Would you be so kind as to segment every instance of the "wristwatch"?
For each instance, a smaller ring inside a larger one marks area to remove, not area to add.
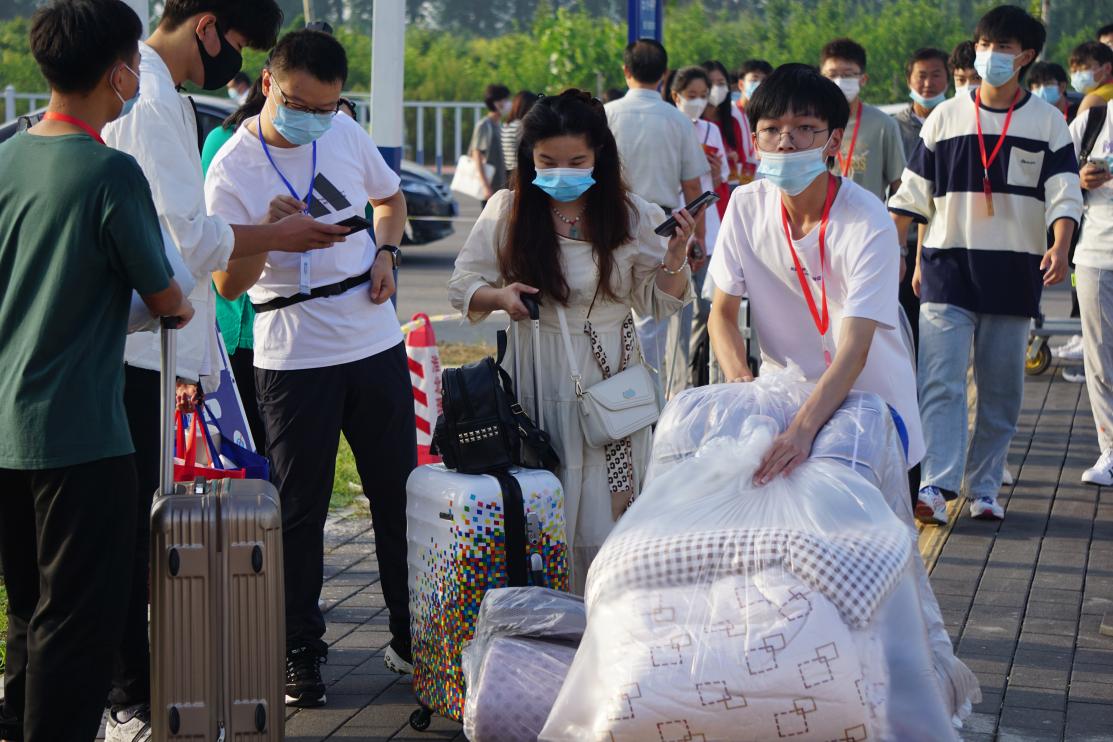
[[[400,266],[402,255],[398,246],[387,244],[379,246],[375,256],[376,260],[380,252],[387,252],[391,254],[393,268],[396,269]]]

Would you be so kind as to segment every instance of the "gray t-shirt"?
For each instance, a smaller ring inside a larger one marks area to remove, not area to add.
[[[910,103],[908,106],[892,116],[899,125],[906,160],[910,160],[921,139],[920,134],[924,121],[915,112],[913,107]]]
[[[906,160],[900,127],[894,119],[877,108],[866,104],[862,104],[861,123],[851,159],[849,174],[853,181],[885,201],[889,184],[900,179],[906,164]],[[855,115],[851,114],[845,131],[841,150],[843,161],[849,156],[855,125]],[[842,172],[841,163],[836,158],[835,167],[837,172]]]
[[[478,150],[483,156],[486,163],[494,168],[494,174],[490,181],[491,190],[496,191],[506,188],[507,182],[507,176],[499,123],[488,116],[482,119],[475,127],[469,149],[469,153]]]
[[[610,128],[615,137],[626,182],[631,191],[647,201],[669,209],[674,208],[682,181],[698,178],[709,172],[710,168],[692,122],[674,106],[666,103],[656,91],[631,88],[623,98],[606,104],[605,108]]]

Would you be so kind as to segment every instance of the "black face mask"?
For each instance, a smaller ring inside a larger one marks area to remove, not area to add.
[[[218,22],[215,26],[220,43],[220,50],[214,57],[208,54],[200,37],[195,35],[203,65],[204,79],[201,87],[207,90],[215,90],[225,87],[228,83],[242,67],[242,55],[227,41]]]

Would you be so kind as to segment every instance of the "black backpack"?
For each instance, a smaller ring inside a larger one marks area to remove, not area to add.
[[[445,369],[442,374],[443,413],[438,418],[433,438],[433,453],[439,454],[447,467],[466,474],[503,472],[513,466],[554,470],[560,462],[547,433],[537,427],[517,402],[512,379],[500,365],[505,351],[505,335],[500,332],[498,359],[487,358],[458,368]]]

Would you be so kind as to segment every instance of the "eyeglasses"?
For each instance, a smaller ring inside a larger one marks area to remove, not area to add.
[[[330,116],[335,116],[339,111],[343,101],[342,99],[338,100],[331,109],[316,109],[296,102],[292,102],[279,85],[272,74],[271,82],[279,92],[283,99],[283,105],[290,110],[302,112],[315,115]]]
[[[797,149],[808,149],[813,148],[817,134],[829,131],[829,128],[818,128],[808,125],[802,125],[786,130],[782,130],[775,127],[770,127],[757,131],[755,136],[760,149],[767,151],[773,151],[779,147],[782,137],[787,136],[792,146]]]

